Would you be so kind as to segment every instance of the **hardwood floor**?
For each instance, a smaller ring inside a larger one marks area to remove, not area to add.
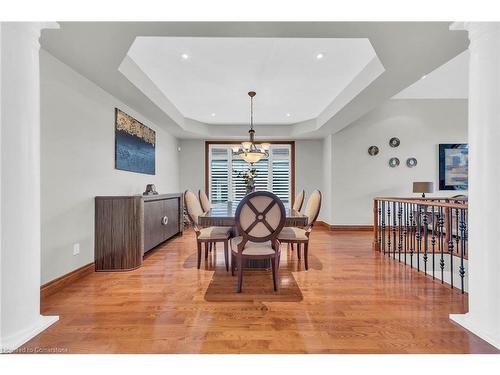
[[[448,319],[449,313],[464,313],[467,309],[467,297],[375,252],[371,248],[371,232],[329,231],[315,227],[311,241],[309,271],[305,272],[303,261],[298,261],[296,253],[285,250],[282,255],[280,273],[280,293],[274,294],[271,272],[245,271],[242,294],[235,294],[236,278],[225,272],[222,246],[218,247],[215,261],[211,258],[199,271],[196,267],[196,242],[192,231],[172,240],[156,250],[145,259],[143,268],[123,273],[97,273],[86,276],[42,301],[42,314],[60,316],[60,321],[27,343],[21,350],[28,351],[37,348],[73,353],[499,353],[496,349]]]

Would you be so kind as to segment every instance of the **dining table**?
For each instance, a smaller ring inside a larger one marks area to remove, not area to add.
[[[235,213],[239,202],[230,202],[218,203],[213,203],[210,210],[198,216],[198,224],[202,227],[216,226],[233,227],[233,236],[237,236]],[[308,223],[308,218],[307,216],[292,208],[288,204],[284,203],[286,215],[285,226],[290,226],[305,227]],[[264,260],[247,260],[244,268],[251,269],[270,269],[270,261],[266,259]]]
[[[212,204],[211,209],[198,217],[198,224],[203,227],[213,226],[236,227],[235,213],[239,202],[230,202],[218,203]],[[286,215],[285,226],[305,227],[308,223],[308,217],[305,215],[292,208],[287,204],[284,204],[285,206]]]

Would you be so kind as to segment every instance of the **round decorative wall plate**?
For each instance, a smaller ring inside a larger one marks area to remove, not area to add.
[[[368,149],[368,151],[369,155],[374,156],[378,154],[379,152],[379,148],[376,146],[370,146]]]
[[[400,144],[400,140],[398,139],[400,138],[394,137],[390,139],[389,144],[390,146],[394,148],[399,146]]]
[[[388,160],[390,161],[388,163],[391,168],[393,168],[399,166],[400,162],[400,160],[396,157],[394,157]]]
[[[417,164],[417,159],[412,157],[413,158],[408,158],[406,161],[406,163],[407,167],[412,168],[416,166]]]

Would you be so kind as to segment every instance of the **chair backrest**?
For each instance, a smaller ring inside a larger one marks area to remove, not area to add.
[[[304,214],[308,217],[308,225],[311,227],[318,217],[320,210],[321,206],[322,196],[321,192],[319,190],[315,190],[310,196],[307,202]]]
[[[209,211],[211,208],[211,204],[209,199],[205,191],[199,190],[198,193],[200,203],[203,210],[205,212]]]
[[[300,211],[303,205],[305,195],[305,191],[303,190],[299,192],[296,197],[292,208],[297,211]]]
[[[286,214],[284,206],[280,199],[273,193],[265,191],[257,191],[249,194],[242,199],[237,208],[235,214],[236,225],[240,234],[243,238],[243,245],[246,241],[259,242],[274,241],[284,226],[286,218]]]
[[[202,213],[203,215],[203,210],[198,199],[195,194],[191,191],[190,190],[186,190],[184,194],[184,203],[186,207],[188,215],[193,224],[197,226],[198,224],[198,218]]]

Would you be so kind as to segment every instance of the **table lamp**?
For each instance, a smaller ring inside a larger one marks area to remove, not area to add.
[[[433,184],[433,182],[413,182],[413,193],[422,193],[422,198],[425,198],[425,193],[433,193],[434,189]]]

